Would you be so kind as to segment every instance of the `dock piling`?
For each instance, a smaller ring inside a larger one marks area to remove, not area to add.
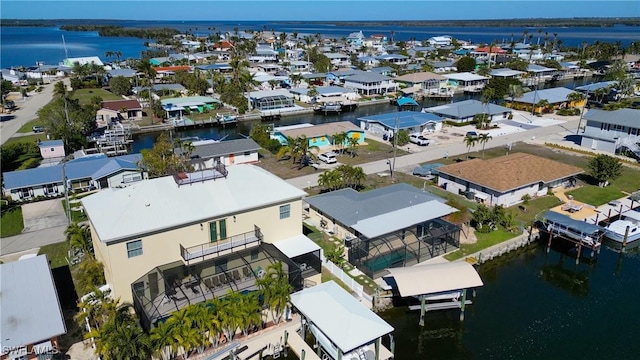
[[[467,289],[463,289],[462,294],[461,302],[461,306],[460,321],[463,321],[464,319],[464,314],[466,302]]]
[[[426,298],[427,297],[423,296],[421,298],[421,309],[419,324],[420,326],[424,326],[424,317],[426,310]]]
[[[623,240],[622,246],[621,249],[621,253],[624,253],[625,251],[626,246],[630,229],[630,226],[626,226],[625,233]]]

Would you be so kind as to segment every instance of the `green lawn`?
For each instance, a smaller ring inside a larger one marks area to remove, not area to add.
[[[38,253],[39,255],[46,254],[49,261],[51,265],[51,268],[55,268],[68,265],[66,258],[68,255],[69,246],[65,241],[60,243],[52,244],[41,247]]]
[[[75,222],[79,222],[84,221],[88,219],[85,212],[83,211],[78,211],[70,210],[71,217],[71,221]],[[62,206],[66,215],[66,200],[62,199],[64,200],[61,200]],[[82,205],[81,203],[71,203],[71,207],[78,207]]]
[[[42,123],[40,119],[34,119],[24,124],[17,132],[20,133],[29,133],[33,131],[33,127],[36,126],[42,126]]]
[[[24,227],[23,221],[22,210],[20,206],[17,206],[11,209],[10,209],[3,213],[0,219],[0,237],[7,237],[16,235],[20,234]]]
[[[552,208],[561,204],[561,202],[556,196],[550,195],[530,200],[528,205],[526,207],[526,212],[521,208],[521,204],[508,208],[515,213],[516,219],[517,220],[528,226],[534,221],[536,215],[541,212],[548,209]]]
[[[566,194],[573,196],[575,200],[595,206],[599,206],[608,203],[609,201],[624,197],[625,195],[619,188],[614,185],[611,185],[603,188],[593,185],[586,185],[578,189],[567,192]]]
[[[611,186],[613,186],[624,192],[631,193],[640,190],[640,169],[632,168],[625,166],[624,165],[621,176],[611,182]]]
[[[26,136],[14,137],[9,138],[5,143],[6,144],[21,142],[37,142],[38,140],[43,141],[47,141],[46,134],[42,133],[38,134],[30,135]]]
[[[72,97],[74,99],[78,99],[81,105],[83,105],[91,103],[91,99],[96,96],[101,97],[103,101],[114,100],[123,100],[123,98],[105,90],[97,88],[90,89],[79,89],[74,91]]]
[[[475,234],[478,240],[475,244],[461,244],[460,249],[445,256],[446,259],[450,261],[456,260],[469,255],[503,242],[517,236],[516,234],[499,229],[488,233],[482,233],[476,232]]]

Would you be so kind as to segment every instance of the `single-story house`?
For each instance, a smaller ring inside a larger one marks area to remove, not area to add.
[[[490,103],[484,104],[481,101],[470,99],[449,104],[441,105],[423,109],[423,112],[435,114],[447,120],[460,123],[472,121],[475,115],[480,114],[488,114],[491,120],[500,120],[507,119],[512,112],[512,109],[495,104]]]
[[[543,66],[535,64],[529,64],[527,68],[527,72],[532,73],[533,73],[535,77],[539,80],[551,78],[551,77],[559,71],[554,68],[550,68]]]
[[[441,75],[436,74],[432,72],[417,72],[415,73],[406,74],[393,79],[397,82],[406,84],[410,87],[417,85],[425,92],[429,92],[433,90],[439,90],[442,86],[446,84],[447,78]]]
[[[368,56],[359,56],[357,59],[359,63],[363,63],[365,66],[366,67],[370,68],[378,65],[379,63],[379,59],[378,61],[375,57],[366,55]]]
[[[3,195],[11,197],[13,201],[28,200],[37,197],[56,197],[64,194],[66,188],[74,190],[99,189],[111,187],[122,187],[143,179],[146,175],[139,168],[138,163],[141,159],[141,154],[133,154],[116,157],[108,157],[102,153],[71,160],[62,164],[57,164],[52,166],[13,171],[3,173],[4,182],[3,187]],[[67,177],[63,181],[63,174]],[[62,185],[66,182],[66,186]]]
[[[212,110],[220,106],[222,104],[219,100],[212,97],[204,96],[192,96],[188,97],[182,97],[162,99],[161,102],[163,109],[167,112],[167,116],[169,119],[174,118],[181,118],[185,113],[196,112],[202,113],[206,110]]]
[[[359,128],[349,121],[336,122],[314,125],[306,124],[307,126],[294,125],[275,128],[272,137],[278,140],[282,145],[287,145],[287,137],[296,138],[302,136],[306,136],[309,142],[309,146],[316,146],[320,148],[339,145],[334,143],[334,134],[346,133],[347,137],[343,145],[347,146],[350,144],[349,139],[353,138],[358,140],[358,144],[364,143],[365,139],[364,130]]]
[[[80,64],[81,65],[94,64],[100,66],[104,66],[104,64],[100,59],[98,56],[91,56],[87,57],[83,57],[67,58],[63,60],[63,64],[66,66],[73,68],[76,63]]]
[[[439,47],[443,46],[447,46],[451,45],[452,41],[452,37],[447,35],[443,36],[435,36],[428,39],[427,42],[433,46]]]
[[[450,61],[438,61],[430,62],[434,69],[434,72],[439,73],[449,72],[457,70],[455,61],[448,60]]]
[[[349,89],[337,86],[323,86],[321,87],[315,87],[318,93],[315,97],[315,100],[320,102],[324,99],[332,99],[355,100],[361,97],[355,92],[351,89]],[[313,101],[313,98],[308,95],[310,88],[293,88],[288,90],[294,97],[300,101],[309,103]]]
[[[459,210],[445,204],[446,200],[405,183],[393,185],[359,193],[350,187],[306,198],[304,212],[308,217],[307,222],[331,232],[334,236],[343,241],[348,253],[349,262],[372,278],[380,277],[387,268],[413,265],[443,253],[446,248],[455,248],[459,246],[459,227],[446,221],[442,218]]]
[[[484,204],[510,206],[522,202],[523,196],[527,195],[533,198],[547,194],[548,190],[572,180],[576,176],[584,172],[581,168],[529,154],[521,153],[516,153],[488,160],[474,159],[448,165],[438,168],[438,185],[444,189],[455,194],[463,194]]]
[[[483,88],[486,83],[488,82],[489,78],[479,75],[467,72],[463,72],[461,73],[457,73],[447,74],[443,75],[448,79],[449,85],[460,90],[470,91],[474,91]]]
[[[536,105],[542,100],[547,100],[549,109],[557,109],[567,107],[580,107],[585,105],[586,100],[572,102],[567,99],[568,95],[576,91],[562,87],[557,87],[540,90],[537,90],[524,93],[522,97],[513,99],[509,98],[506,101],[508,107],[513,109],[531,111],[533,106],[535,108],[535,112],[541,112],[541,109]]]
[[[395,129],[408,131],[410,133],[418,132],[421,133],[439,131],[442,127],[442,118],[434,114],[414,111],[403,111],[362,117],[357,119],[360,123],[361,128],[374,134],[381,136],[385,135],[390,136],[394,135]]]
[[[214,168],[216,164],[223,164],[226,166],[237,164],[252,163],[258,162],[258,151],[261,147],[253,140],[249,138],[241,139],[220,141],[210,140],[204,140],[192,142],[193,149],[190,153],[191,161],[196,170],[201,170]],[[182,154],[184,150],[176,147],[175,152],[178,154]]]
[[[491,77],[508,78],[521,78],[526,72],[511,69],[507,68],[500,68],[498,69],[492,69],[490,73]]]
[[[404,65],[408,63],[409,58],[406,56],[398,54],[384,54],[376,57],[377,60],[381,62],[384,61],[397,65]]]
[[[205,71],[209,70],[212,70],[213,72],[226,73],[230,73],[234,70],[233,69],[228,63],[214,63],[216,64],[199,65],[195,67],[199,69]]]
[[[51,269],[46,255],[39,256],[29,257],[16,261],[0,264],[0,282],[2,286],[2,310],[0,314],[0,331],[3,335],[0,339],[0,359],[50,359],[59,349],[59,337],[67,333],[66,327]]]
[[[187,89],[183,85],[175,83],[165,83],[161,84],[152,84],[151,90],[155,93],[162,93],[166,91],[171,91],[177,93],[182,93]],[[132,93],[138,94],[142,91],[149,89],[149,87],[145,86],[137,86],[132,89]]]
[[[367,72],[358,69],[346,68],[342,68],[342,69],[331,71],[326,74],[326,80],[332,83],[338,84],[343,84],[345,79],[352,76],[359,74],[363,74]]]
[[[39,148],[41,155],[43,159],[63,159],[66,155],[63,140],[49,140],[47,141],[42,141],[38,143]]]
[[[396,91],[397,85],[391,77],[371,72],[363,72],[363,73],[352,75],[344,78],[344,88],[351,88],[355,90],[360,94],[365,95],[383,95],[387,93]]]
[[[107,74],[109,78],[119,77],[119,76],[127,78],[133,78],[135,77],[137,73],[135,69],[129,69],[121,68],[119,69],[115,69],[109,70],[108,69]]]
[[[96,112],[96,122],[98,123],[98,127],[103,127],[108,125],[112,120],[135,120],[142,119],[143,115],[142,107],[138,100],[132,99],[134,100],[123,100],[103,101],[101,109]]]
[[[295,61],[291,61],[289,66],[289,70],[292,74],[301,73],[305,73],[311,71],[313,64],[310,62],[299,60],[293,60]]]
[[[632,152],[640,159],[640,148],[637,143],[640,143],[640,110],[636,109],[623,108],[612,111],[608,111],[597,109],[590,109],[584,114],[583,118],[586,122],[584,130],[581,134],[581,146],[595,150],[606,151],[612,153],[616,153],[624,148]]]

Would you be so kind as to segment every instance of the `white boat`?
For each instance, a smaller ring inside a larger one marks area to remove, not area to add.
[[[627,231],[627,227],[629,228],[627,238],[627,244],[640,240],[640,212],[632,210],[627,211],[622,213],[619,220],[617,220],[610,224],[605,229],[605,236],[609,239],[621,245],[624,241],[625,235]]]
[[[238,116],[230,113],[225,114],[221,113],[216,114],[216,119],[220,125],[226,124],[235,123],[238,121]]]

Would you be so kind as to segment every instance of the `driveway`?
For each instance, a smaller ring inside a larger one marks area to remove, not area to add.
[[[65,241],[65,237],[64,232],[67,226],[67,219],[60,199],[55,199],[22,205],[24,224],[24,229],[22,233],[15,236],[0,238],[0,255],[12,254],[41,247],[45,245],[52,244]]]
[[[22,205],[22,208],[24,227],[23,233],[47,229],[50,228],[62,226],[67,226],[68,223],[62,203],[60,199],[54,199]]]

